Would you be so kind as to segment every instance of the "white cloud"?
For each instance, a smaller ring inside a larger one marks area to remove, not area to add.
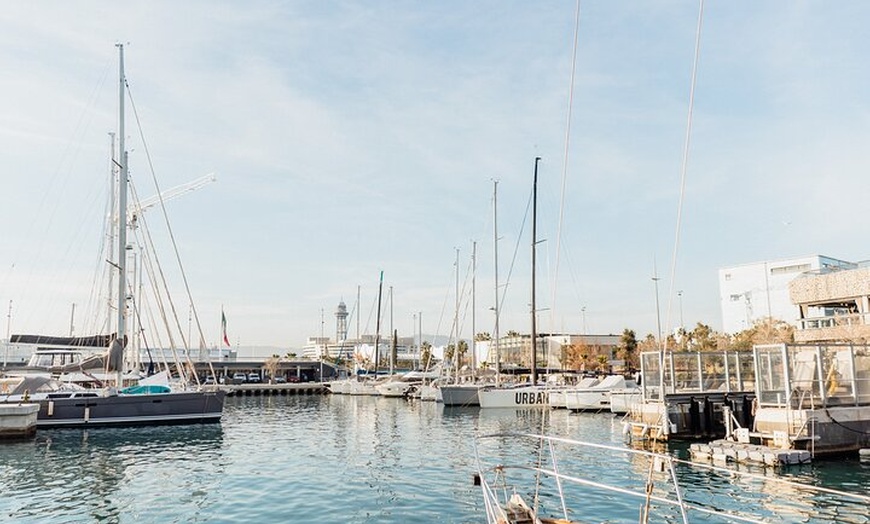
[[[686,322],[719,323],[715,269],[736,263],[816,252],[853,259],[869,258],[853,240],[869,233],[860,216],[865,155],[868,36],[861,26],[870,8],[859,2],[783,4],[772,2],[708,3],[704,25],[681,247],[673,286],[669,281],[697,6],[680,2],[583,4],[559,281],[553,279],[574,12],[572,2],[535,5],[454,2],[420,5],[256,1],[242,5],[230,2],[14,3],[0,14],[0,66],[8,73],[0,91],[0,134],[8,146],[1,151],[0,221],[12,225],[0,253],[0,303],[12,299],[17,304],[13,330],[59,333],[67,329],[70,303],[91,286],[107,170],[108,132],[115,126],[116,40],[127,42],[127,73],[160,185],[163,190],[215,170],[219,181],[167,205],[202,316],[216,319],[222,303],[232,319],[233,338],[249,344],[298,345],[320,330],[320,310],[331,311],[342,296],[350,307],[361,284],[365,311],[374,296],[380,268],[395,291],[397,316],[423,311],[427,332],[434,332],[452,288],[454,248],[460,247],[465,268],[472,238],[478,240],[478,330],[491,331],[491,178],[499,178],[501,279],[518,249],[501,329],[528,329],[528,239],[519,237],[528,200],[534,156],[542,156],[540,230],[541,304],[555,302],[554,329],[581,330],[581,305],[592,330],[617,333],[630,326],[641,334],[655,330],[651,265],[658,260],[662,308],[675,303],[668,290],[682,288]],[[145,152],[131,114],[128,125],[134,174],[142,194],[152,194]],[[217,322],[205,324],[208,338],[217,339]]]

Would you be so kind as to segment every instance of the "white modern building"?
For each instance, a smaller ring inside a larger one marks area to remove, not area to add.
[[[821,255],[811,255],[797,258],[758,262],[725,268],[719,270],[719,285],[723,332],[733,334],[752,327],[757,321],[767,318],[782,320],[797,327],[801,315],[799,307],[792,302],[789,292],[789,283],[801,274],[836,269],[857,269],[858,264]]]

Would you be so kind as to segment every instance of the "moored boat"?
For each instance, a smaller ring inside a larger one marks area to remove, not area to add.
[[[615,389],[621,389],[626,387],[626,379],[621,375],[610,375],[602,379],[594,385],[587,387],[578,387],[569,389],[565,393],[566,408],[573,411],[595,411],[610,410],[610,392]]]
[[[479,391],[485,386],[477,383],[464,383],[462,384],[447,384],[440,386],[441,401],[446,406],[480,406]]]
[[[136,386],[125,388],[125,370],[139,371],[136,367],[125,361],[124,355],[128,341],[127,328],[133,311],[130,288],[137,287],[131,284],[128,288],[128,258],[133,243],[127,241],[128,228],[132,233],[145,227],[144,222],[128,215],[128,157],[125,145],[125,94],[128,85],[124,69],[124,47],[119,43],[119,116],[118,145],[119,158],[112,158],[112,165],[118,167],[116,188],[117,204],[112,221],[117,240],[117,257],[108,261],[112,268],[117,299],[114,305],[117,313],[116,334],[102,337],[87,337],[96,342],[86,343],[75,337],[55,337],[64,344],[74,346],[92,346],[104,348],[103,353],[86,358],[69,351],[70,360],[58,362],[51,361],[41,367],[46,373],[31,376],[7,377],[21,380],[1,399],[6,402],[17,402],[23,399],[39,403],[37,427],[87,427],[101,425],[141,425],[210,422],[220,420],[226,393],[213,386],[199,387],[189,383],[185,372],[179,365],[179,376],[173,385],[142,381]],[[58,371],[66,372],[78,370],[85,374],[93,369],[99,369],[107,375],[107,380],[99,382],[99,387],[88,390],[50,379]],[[142,301],[137,301],[137,309]]]
[[[526,384],[521,385],[493,386],[488,386],[479,390],[478,394],[481,408],[541,408],[549,406],[549,390],[546,386]]]

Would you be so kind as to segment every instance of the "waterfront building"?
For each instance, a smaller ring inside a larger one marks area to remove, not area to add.
[[[778,260],[757,262],[719,269],[719,285],[723,332],[733,334],[752,327],[757,321],[769,318],[781,320],[798,327],[801,314],[799,307],[792,301],[789,291],[789,283],[804,273],[858,268],[858,264],[821,255],[813,255],[802,257]]]
[[[587,368],[591,369],[596,366],[599,356],[605,356],[610,367],[617,367],[622,363],[616,359],[616,352],[620,343],[620,335],[592,335],[562,334],[554,333],[552,334],[539,334],[536,349],[538,366],[554,369],[567,369],[566,358],[566,350],[572,346],[583,346],[587,362]],[[500,356],[502,366],[529,367],[530,363],[531,334],[512,333],[500,338],[497,345]],[[495,344],[490,342],[492,349],[488,352],[487,361],[489,366],[494,367],[496,357]]]
[[[311,359],[330,358],[338,358],[344,360],[363,360],[373,358],[376,335],[362,335],[357,339],[344,339],[336,341],[328,337],[309,337],[302,349],[302,357]],[[419,360],[419,353],[416,344],[416,340],[412,337],[398,337],[396,347],[397,361]],[[392,344],[390,337],[382,335],[379,341],[379,355],[383,362],[388,359]]]
[[[845,269],[837,268],[827,268],[802,274],[789,283],[790,298],[798,311],[797,327],[795,334],[795,342],[867,342],[870,338],[870,262],[861,262],[854,268]]]

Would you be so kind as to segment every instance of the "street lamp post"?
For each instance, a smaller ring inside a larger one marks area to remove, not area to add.
[[[683,317],[683,306],[682,297],[683,291],[679,289],[678,294],[679,303],[680,311],[680,328],[684,330],[685,329]]]
[[[657,277],[657,273],[656,272],[652,278],[654,282],[655,292],[656,318],[657,324],[657,329],[658,341],[661,348],[662,345],[662,336],[661,325],[660,312],[659,299],[658,282],[661,278]]]

